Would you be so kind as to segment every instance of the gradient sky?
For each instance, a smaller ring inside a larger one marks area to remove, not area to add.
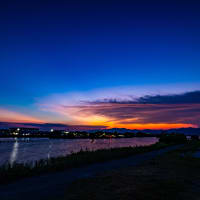
[[[1,27],[0,38],[0,117],[0,122],[37,123],[61,123],[73,125],[116,127],[137,128],[153,128],[200,127],[200,122],[195,119],[200,117],[200,101],[199,97],[200,83],[199,75],[200,71],[200,4],[196,1],[100,1],[56,1],[46,0],[12,1],[8,0],[0,5],[0,23]],[[157,102],[151,102],[153,97],[159,97]],[[170,96],[174,102],[164,100]],[[147,102],[141,102],[141,98],[146,98]]]

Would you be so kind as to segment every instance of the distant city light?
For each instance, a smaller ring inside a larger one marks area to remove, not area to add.
[[[54,132],[54,129],[51,129],[50,132]]]

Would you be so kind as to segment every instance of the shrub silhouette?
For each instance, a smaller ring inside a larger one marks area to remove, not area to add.
[[[183,134],[168,134],[166,135],[161,135],[159,139],[159,142],[168,143],[166,144],[173,143],[185,143],[187,140],[186,136]]]

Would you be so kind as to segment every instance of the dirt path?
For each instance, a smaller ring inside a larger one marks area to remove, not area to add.
[[[114,160],[102,163],[93,164],[85,167],[72,169],[67,171],[44,175],[36,177],[28,178],[6,185],[0,186],[0,199],[3,200],[28,200],[26,199],[32,200],[36,200],[50,199],[54,197],[58,199],[63,196],[64,191],[69,184],[74,181],[81,178],[94,176],[96,174],[105,171],[129,166],[133,166],[141,163],[142,162],[155,157],[164,153],[174,150],[178,148],[183,145],[176,145],[178,146],[173,146],[158,150],[138,155],[135,155],[130,157],[117,160]]]

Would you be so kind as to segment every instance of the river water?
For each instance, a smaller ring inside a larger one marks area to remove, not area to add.
[[[88,139],[62,139],[32,138],[22,138],[18,139],[10,138],[0,138],[0,165],[7,163],[13,164],[15,162],[22,163],[39,160],[40,159],[46,159],[51,157],[55,157],[67,155],[73,152],[77,152],[81,150],[94,150],[108,148],[118,147],[139,146],[145,146],[150,145],[155,143],[159,140],[154,137],[150,137],[138,138],[133,138],[109,139],[98,139],[94,140]]]

